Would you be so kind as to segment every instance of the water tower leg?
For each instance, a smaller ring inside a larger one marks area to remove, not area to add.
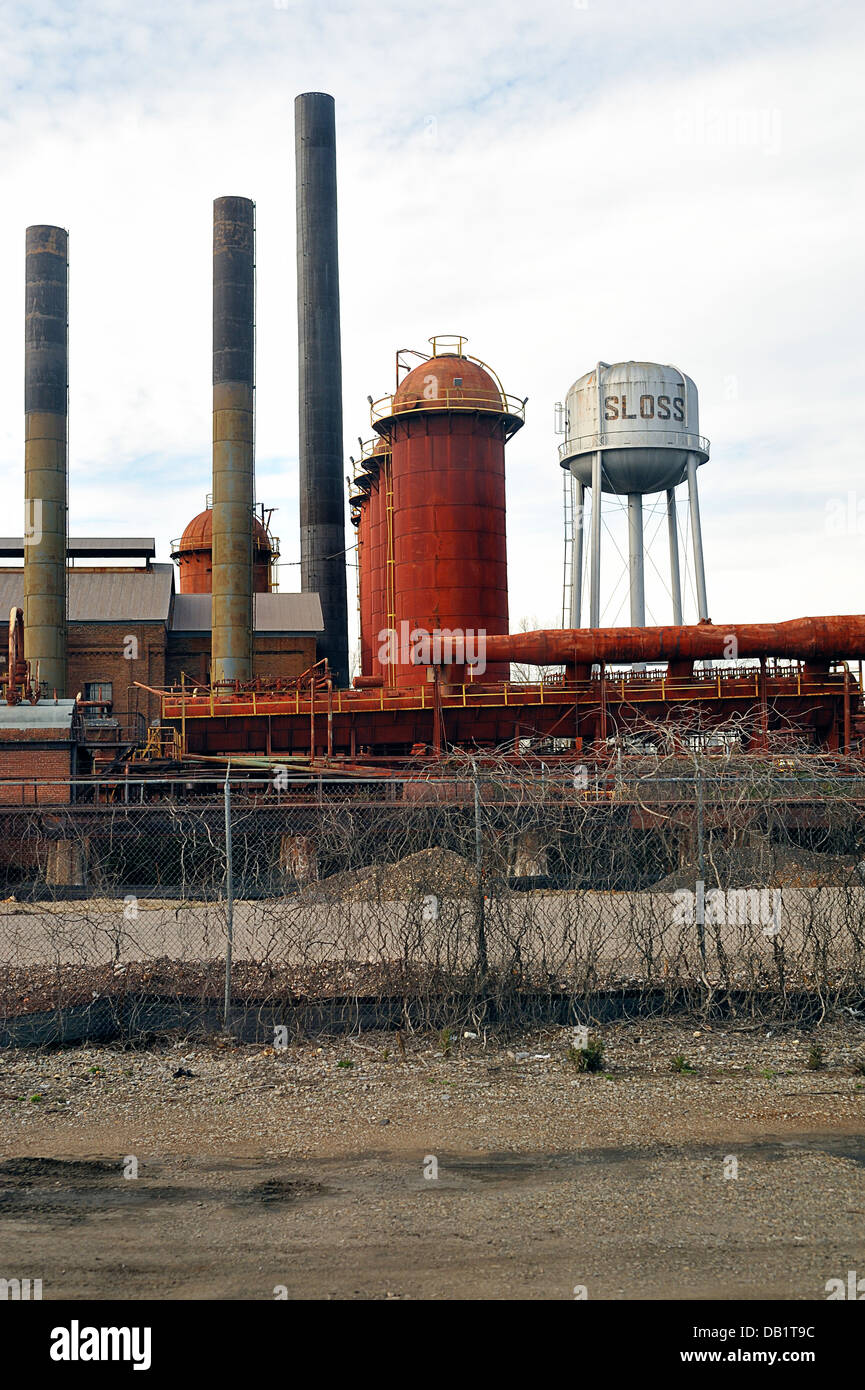
[[[683,616],[680,569],[675,488],[667,489],[667,507],[670,561],[671,587],[673,610],[673,620],[675,625],[681,626],[683,622]]]
[[[590,602],[590,626],[597,629],[600,625],[601,538],[602,496],[601,471],[602,465],[602,453],[599,449],[593,456],[592,473],[592,514],[591,547]]]
[[[642,496],[638,493],[628,494],[629,569],[630,575],[630,610],[631,626],[645,627],[645,603]]]
[[[577,506],[574,521],[574,547],[572,571],[572,585],[570,623],[572,627],[579,627],[581,623],[582,580],[583,570],[585,485],[577,480],[576,488]]]
[[[697,460],[695,455],[691,454],[688,459],[687,472],[696,582],[699,616],[700,621],[708,620],[709,615],[708,610],[700,514],[697,484]]]

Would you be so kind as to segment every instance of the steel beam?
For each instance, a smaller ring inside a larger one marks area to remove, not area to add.
[[[630,591],[630,609],[631,625],[635,627],[645,627],[645,600],[643,518],[642,497],[639,493],[628,494],[629,571]]]
[[[600,626],[601,541],[602,501],[602,451],[598,450],[593,454],[591,490],[592,494],[591,557],[590,588],[590,627],[595,628]]]
[[[670,488],[666,492],[669,545],[671,590],[673,609],[673,620],[675,625],[683,625],[683,615],[678,536],[675,488]]]
[[[584,536],[585,488],[582,482],[577,481],[576,487],[577,505],[574,521],[574,546],[572,568],[571,622],[573,627],[581,627]]]
[[[691,524],[698,606],[698,614],[700,621],[708,621],[709,616],[707,598],[703,548],[697,478],[698,457],[692,453],[688,455],[687,474]]]

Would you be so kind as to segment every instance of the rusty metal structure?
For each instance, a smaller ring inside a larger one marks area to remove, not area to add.
[[[668,663],[672,669],[690,666],[696,661],[778,658],[801,659],[812,669],[828,671],[831,662],[843,658],[858,658],[865,650],[865,615],[803,618],[778,623],[716,625],[705,623],[681,627],[618,627],[599,629],[555,629],[487,637],[487,660],[585,668],[599,662],[608,664],[630,662]]]
[[[254,467],[254,393],[255,205],[250,199],[223,196],[214,201],[213,276],[213,487],[212,530],[212,669],[216,680],[248,680],[252,675]]]
[[[433,337],[428,351],[398,351],[394,391],[371,403],[373,438],[361,445],[349,491],[351,521],[357,536],[360,673],[349,683],[334,106],[326,93],[305,93],[296,102],[301,589],[321,594],[325,628],[316,663],[292,679],[252,673],[253,613],[278,601],[253,598],[273,591],[276,547],[265,511],[256,516],[254,473],[255,302],[255,205],[247,198],[225,197],[214,202],[213,285],[213,504],[192,520],[173,549],[183,595],[212,593],[212,660],[191,680],[184,665],[179,683],[161,688],[133,680],[157,700],[162,720],[110,762],[111,775],[185,773],[192,764],[257,768],[283,762],[302,775],[377,776],[442,763],[454,752],[514,757],[540,768],[642,753],[663,737],[761,754],[786,741],[861,763],[865,754],[862,660],[865,653],[865,615],[809,617],[773,624],[712,624],[707,619],[701,545],[694,550],[701,622],[646,628],[642,589],[641,496],[689,482],[692,531],[700,530],[695,470],[709,455],[698,429],[696,387],[681,372],[649,363],[602,364],[575,384],[560,459],[581,487],[598,492],[591,551],[593,586],[590,623],[552,631],[509,632],[505,468],[506,444],[524,424],[526,400],[508,394],[493,368],[467,352],[463,336]],[[34,524],[24,540],[25,599],[23,623],[13,608],[4,696],[10,705],[65,691],[66,542],[67,240],[59,228],[28,228],[25,491]],[[600,627],[598,573],[601,494],[607,490],[631,497],[632,624],[627,627]],[[682,616],[677,567],[673,565],[673,614]],[[607,397],[616,398],[617,426],[606,428]],[[669,519],[671,564],[678,551],[674,511]],[[83,712],[105,703],[99,691],[81,702]]]
[[[428,674],[406,658],[407,635],[414,631],[506,634],[508,625],[505,477],[505,444],[524,423],[524,403],[507,394],[490,367],[465,353],[463,336],[431,338],[432,354],[403,351],[397,355],[397,390],[372,405],[372,426],[389,447],[389,459],[384,452],[367,498],[359,498],[359,517],[370,507],[371,560],[363,577],[374,593],[371,618],[376,645],[381,629],[390,634],[392,648],[383,662],[376,654],[364,674],[379,674],[388,687],[425,682]],[[501,664],[486,673],[491,681],[506,678],[508,671]],[[405,359],[421,359],[409,369]]]
[[[39,699],[39,689],[38,672],[32,672],[30,663],[25,654],[23,611],[19,606],[11,609],[9,621],[6,671],[0,677],[0,685],[6,705],[16,705],[26,701],[34,705]]]
[[[784,739],[827,752],[861,755],[865,733],[861,678],[845,663],[832,662],[824,672],[805,662],[784,663],[765,658],[755,669],[729,669],[677,675],[606,669],[594,676],[555,673],[537,681],[449,684],[438,681],[388,688],[376,677],[361,678],[353,690],[338,689],[301,679],[290,688],[260,681],[241,687],[188,690],[177,688],[161,692],[163,719],[176,732],[179,749],[190,759],[251,755],[317,770],[384,768],[447,754],[450,748],[531,752],[546,765],[580,759],[612,739],[620,740],[626,753],[631,744],[656,738],[659,726],[688,728],[692,737],[695,720],[707,742],[734,724],[736,745],[743,752],[763,751]]]
[[[53,695],[65,697],[67,677],[67,625],[66,570],[68,518],[68,234],[63,228],[35,224],[26,230],[25,356],[25,505],[24,563],[24,625],[29,654],[41,682]]]
[[[362,440],[359,459],[352,459],[354,474],[350,497],[350,519],[357,532],[358,608],[360,635],[360,666],[362,679],[372,676],[374,667],[380,675],[380,664],[377,657],[380,642],[379,635],[389,625],[393,610],[393,533],[387,522],[390,502],[392,512],[392,454],[388,441],[378,437],[364,444]]]
[[[172,543],[171,557],[178,567],[180,594],[208,594],[212,593],[213,541],[213,508],[209,505],[189,522],[180,538]],[[274,591],[277,586],[273,568],[279,555],[279,543],[270,531],[269,515],[263,508],[253,517],[252,536],[252,593],[266,593]]]

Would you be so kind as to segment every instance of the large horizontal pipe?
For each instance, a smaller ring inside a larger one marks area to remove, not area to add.
[[[790,658],[817,661],[865,656],[865,615],[799,618],[781,623],[673,626],[641,628],[554,629],[486,637],[483,653],[487,664],[511,661],[542,666],[629,662],[682,662],[763,657]],[[448,643],[442,643],[446,661],[455,659],[447,654]]]

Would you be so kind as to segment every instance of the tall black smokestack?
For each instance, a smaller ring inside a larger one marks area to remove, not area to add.
[[[320,594],[325,630],[318,652],[327,657],[337,685],[349,685],[344,484],[341,351],[337,228],[335,114],[333,97],[323,93],[306,93],[296,97],[297,255],[299,370],[299,466],[302,590]]]

